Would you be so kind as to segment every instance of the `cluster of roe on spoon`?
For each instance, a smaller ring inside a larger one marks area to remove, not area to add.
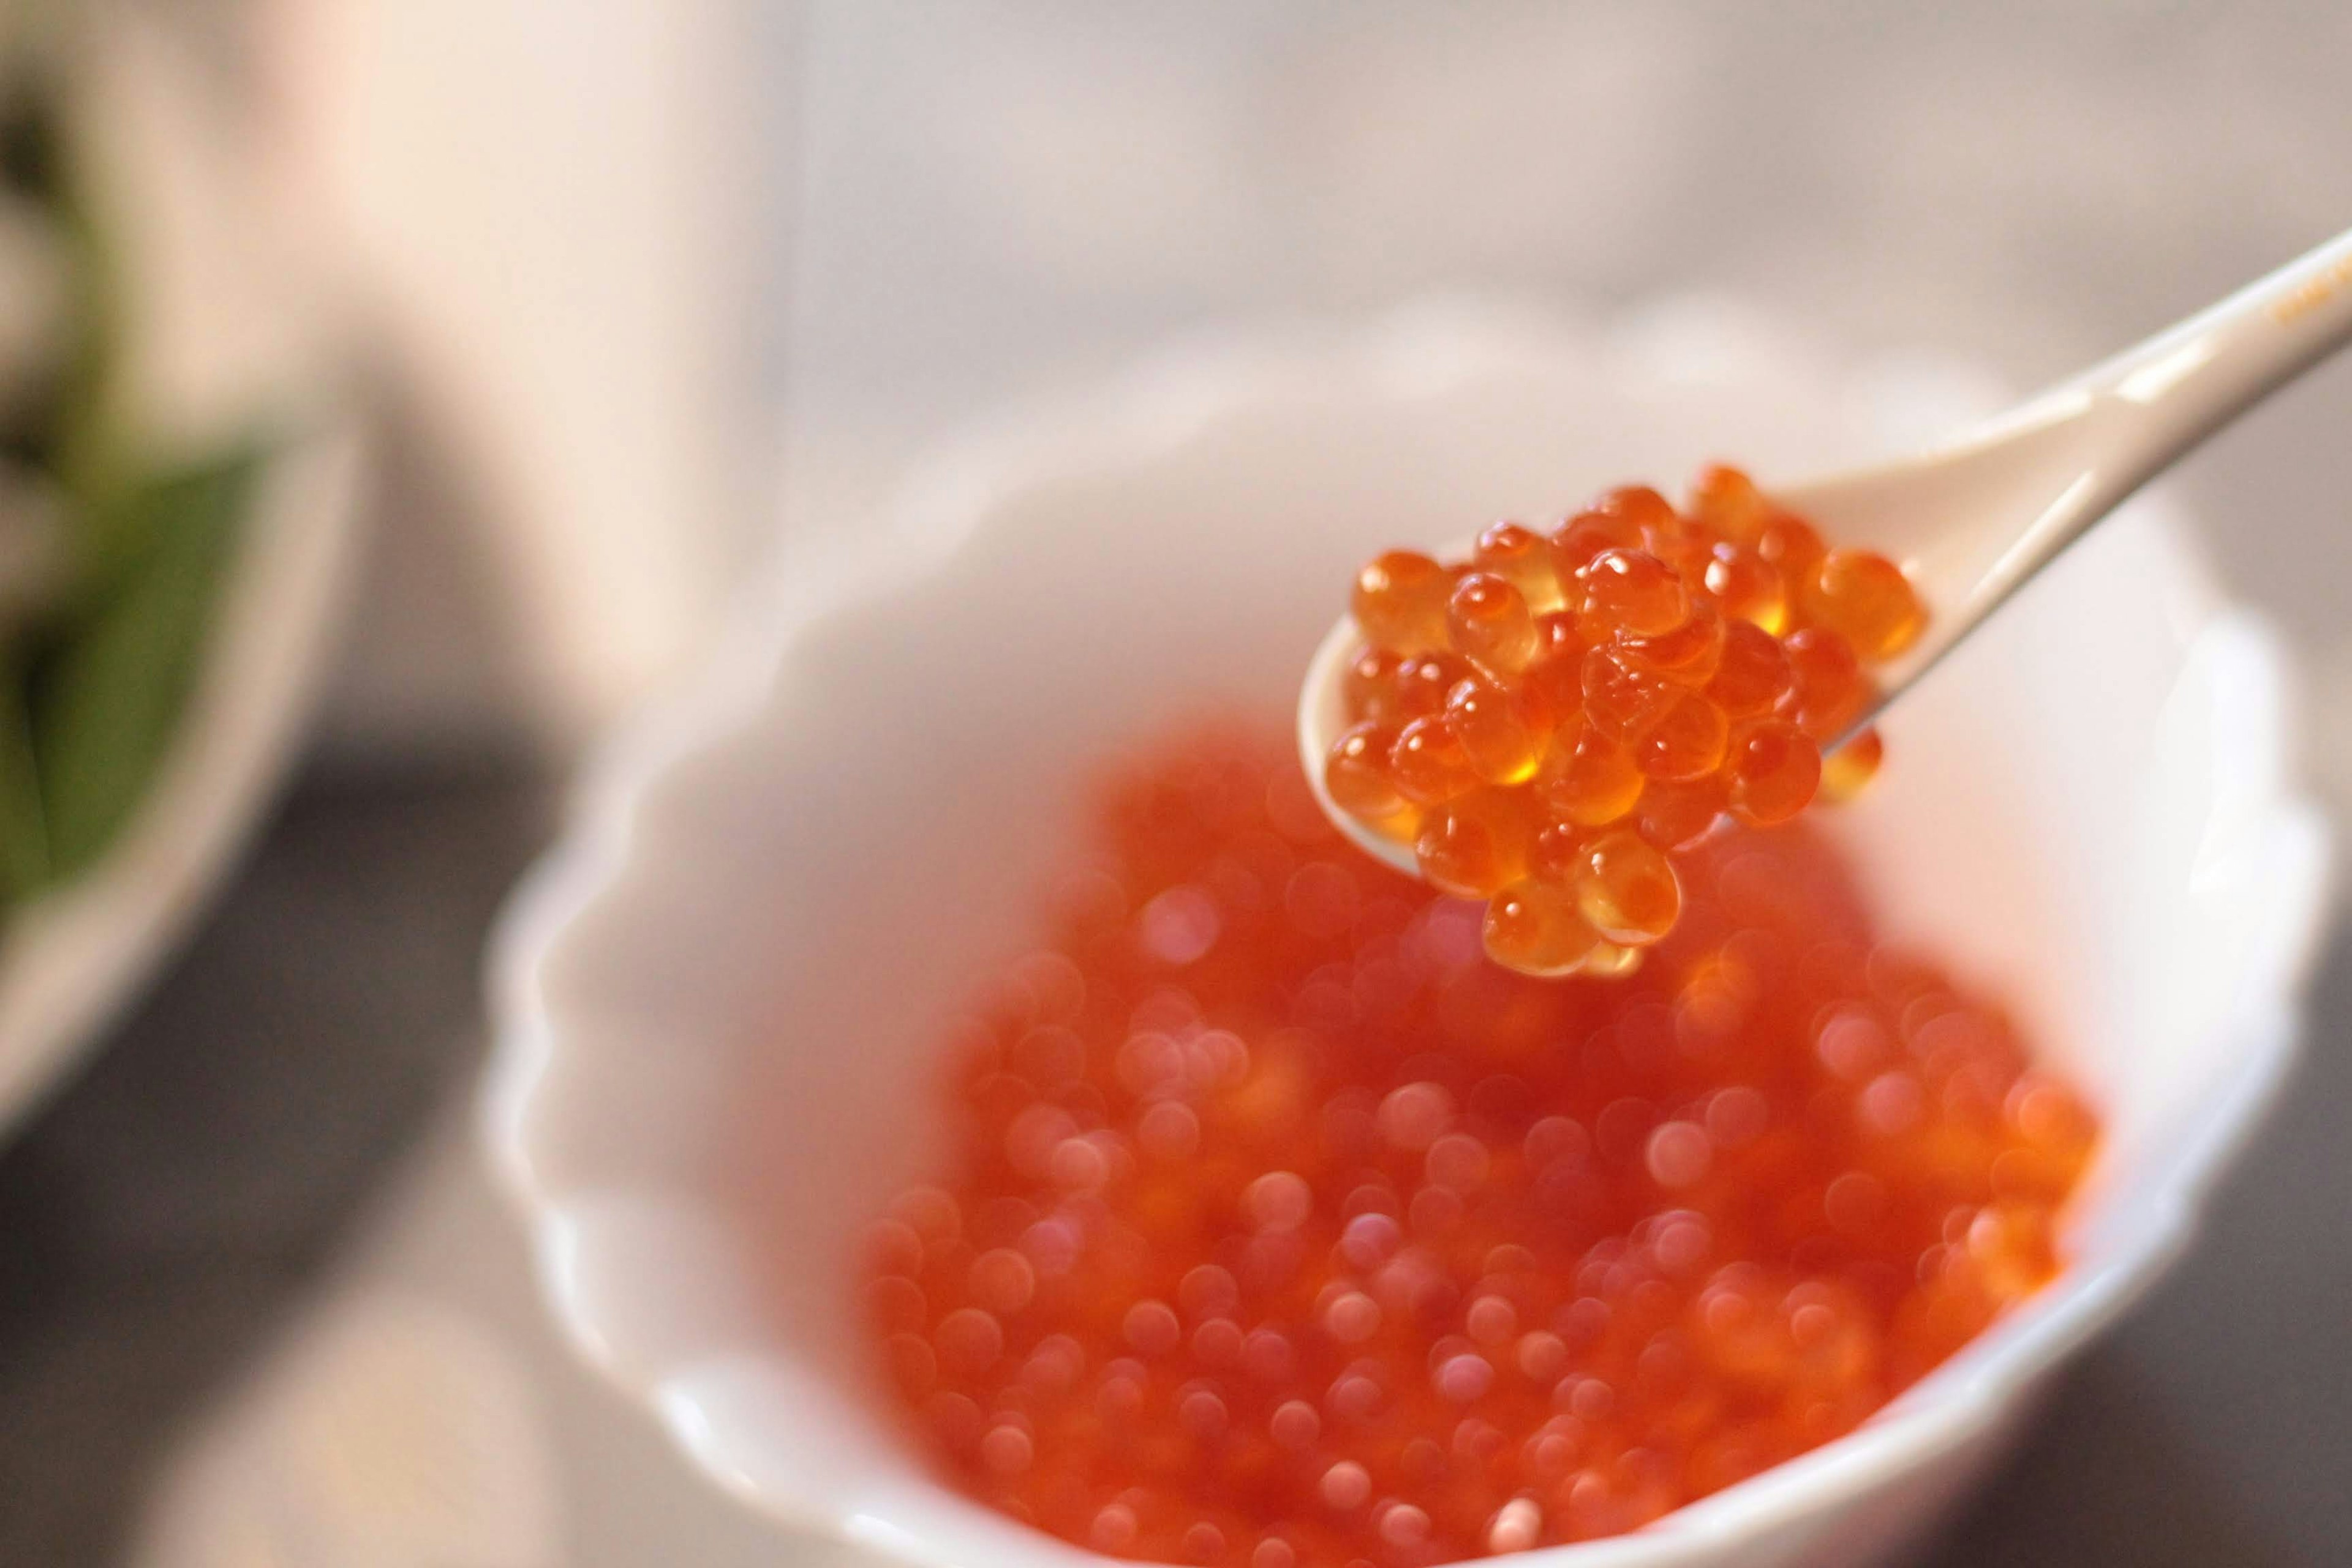
[[[1840,860],[1801,826],[1721,833],[1685,858],[1684,918],[1628,979],[1529,980],[1483,956],[1477,911],[1364,856],[1323,819],[1279,736],[1231,725],[1186,735],[1123,766],[1101,798],[1101,860],[1060,890],[1041,948],[1008,966],[957,1032],[946,1059],[947,1131],[930,1184],[902,1193],[867,1234],[859,1288],[883,1378],[916,1438],[970,1496],[1055,1535],[1121,1557],[1239,1568],[1408,1568],[1624,1531],[1846,1432],[2051,1277],[2055,1215],[2092,1155],[2096,1122],[2064,1083],[2035,1067],[2005,1016],[1927,962],[1879,943]]]
[[[1622,973],[1675,925],[1683,900],[1675,863],[1726,816],[1760,826],[1791,820],[1820,794],[1843,799],[1869,781],[1882,752],[1874,730],[1823,757],[1821,748],[1851,728],[1873,695],[1867,669],[1908,647],[1926,622],[1921,602],[1898,565],[1869,551],[1830,548],[1809,523],[1770,501],[1740,470],[1717,466],[1704,471],[1684,512],[1646,487],[1614,489],[1547,535],[1507,521],[1482,533],[1468,562],[1449,565],[1413,552],[1389,552],[1366,563],[1355,584],[1351,609],[1366,644],[1345,679],[1348,725],[1325,761],[1326,791],[1344,812],[1412,848],[1425,879],[1451,896],[1486,901],[1486,948],[1497,962],[1528,974]]]

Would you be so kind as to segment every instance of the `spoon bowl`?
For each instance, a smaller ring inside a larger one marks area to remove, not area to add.
[[[2044,391],[1948,443],[1908,458],[1769,489],[1775,500],[1816,524],[1832,542],[1875,549],[1904,565],[1929,614],[1918,642],[1875,672],[1878,697],[1838,742],[1857,734],[2074,542],[2163,468],[2352,339],[2352,232],[2347,232],[2180,322]],[[1363,639],[1344,616],[1318,647],[1306,670],[1298,709],[1299,749],[1317,799],[1328,817],[1359,847],[1409,875],[1419,875],[1412,847],[1378,833],[1338,806],[1323,784],[1324,761],[1347,723],[1341,682]]]

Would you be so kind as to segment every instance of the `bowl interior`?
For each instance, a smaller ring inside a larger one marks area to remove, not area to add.
[[[1676,479],[1709,456],[1735,455],[1771,478],[1869,453],[1870,423],[1838,415],[1837,384],[1782,361],[1769,399],[1753,384],[1605,347],[1498,338],[1442,354],[1405,335],[1349,359],[1162,374],[1091,413],[1085,435],[994,443],[884,544],[898,569],[792,631],[779,674],[713,743],[688,747],[641,793],[612,880],[547,951],[536,984],[552,1039],[526,1097],[517,1141],[555,1220],[550,1258],[560,1304],[607,1367],[663,1400],[685,1439],[747,1496],[922,1558],[1007,1563],[1069,1552],[930,1490],[865,1412],[867,1363],[847,1311],[846,1263],[856,1229],[924,1166],[940,1041],[989,966],[1024,947],[1039,891],[1070,856],[1080,787],[1103,755],[1184,717],[1238,704],[1281,722],[1355,562],[1382,544],[1454,535],[1490,516],[1553,517],[1601,484],[1637,474]],[[2085,1258],[2126,1254],[2151,1230],[2197,1130],[2245,1069],[2231,1016],[2273,921],[2308,912],[2291,889],[2263,913],[2278,738],[2264,655],[2226,619],[2162,503],[2143,500],[2066,560],[1887,720],[1890,764],[1867,803],[1843,816],[1892,931],[1930,942],[1977,984],[2011,1000],[2046,1054],[2088,1084],[2110,1121],[2112,1145],[2077,1230]]]

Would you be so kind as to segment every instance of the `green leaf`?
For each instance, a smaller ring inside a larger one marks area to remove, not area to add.
[[[259,453],[246,448],[194,468],[133,484],[108,504],[105,533],[137,545],[116,562],[41,654],[32,674],[29,693],[31,731],[47,831],[47,876],[57,881],[77,875],[100,857],[137,807],[166,755],[201,662],[210,621],[259,462]]]
[[[26,707],[26,676],[13,660],[0,671],[0,900],[16,902],[45,886],[49,875],[48,842],[30,718]]]

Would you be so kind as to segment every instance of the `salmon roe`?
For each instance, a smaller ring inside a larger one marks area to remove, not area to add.
[[[1876,773],[1884,751],[1874,730],[1822,754],[1865,711],[1874,692],[1867,668],[1908,649],[1926,624],[1926,609],[1898,564],[1869,551],[1829,547],[1810,523],[1778,506],[1738,469],[1717,465],[1700,473],[1685,512],[1645,486],[1612,489],[1547,536],[1515,521],[1489,527],[1459,568],[1406,551],[1379,555],[1359,574],[1352,607],[1366,645],[1342,683],[1349,726],[1325,760],[1326,793],[1342,811],[1414,850],[1425,878],[1452,895],[1489,900],[1489,954],[1526,973],[1628,973],[1671,926],[1643,922],[1584,941],[1568,910],[1603,906],[1614,896],[1599,880],[1623,855],[1560,852],[1572,900],[1539,889],[1540,875],[1492,886],[1511,856],[1479,853],[1476,876],[1462,876],[1465,809],[1486,823],[1504,810],[1494,799],[1460,805],[1475,789],[1514,795],[1529,833],[1631,834],[1654,850],[1664,879],[1726,817],[1757,826],[1789,821],[1813,802],[1850,800]]]
[[[1531,874],[1491,899],[1483,943],[1538,972],[1583,969],[1546,984],[1509,973],[1482,955],[1482,916],[1349,846],[1317,812],[1284,741],[1241,726],[1180,736],[1118,773],[1101,796],[1100,862],[1071,879],[1046,927],[1047,945],[1008,966],[953,1037],[940,1184],[905,1191],[868,1231],[858,1287],[882,1377],[918,1441],[970,1496],[1053,1534],[1106,1553],[1220,1568],[1403,1568],[1572,1542],[1634,1528],[1847,1431],[2036,1289],[2055,1270],[2057,1213],[2091,1158],[2098,1128],[2084,1101],[2029,1057],[2007,1018],[1933,965],[1880,943],[1837,858],[1801,827],[1717,831],[1684,855],[1661,900],[1660,857],[1643,828],[1558,829],[1509,849]],[[1498,829],[1494,785],[1455,809],[1484,834]],[[1619,941],[1672,923],[1637,975]],[[1605,900],[1563,871],[1598,863]]]

